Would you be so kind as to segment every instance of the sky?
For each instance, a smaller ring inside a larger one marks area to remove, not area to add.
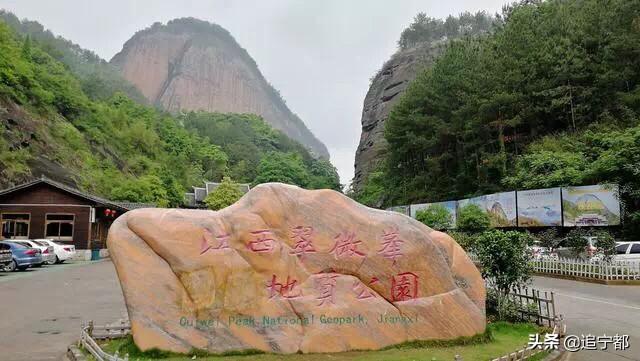
[[[95,52],[108,61],[134,33],[156,22],[165,22],[178,17],[193,17],[219,24],[228,30],[255,60],[266,79],[278,89],[292,111],[298,114],[312,131],[329,148],[332,163],[336,166],[343,184],[348,184],[353,177],[355,153],[360,139],[362,106],[372,77],[397,49],[397,41],[402,30],[407,27],[418,12],[425,12],[429,16],[440,18],[466,11],[484,10],[496,14],[507,0],[227,0],[14,0],[0,0],[0,8],[13,12],[19,17],[37,21],[54,33]]]

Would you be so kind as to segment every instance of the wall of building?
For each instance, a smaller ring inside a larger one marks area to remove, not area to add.
[[[46,215],[55,213],[62,214],[74,214],[73,242],[63,241],[61,242],[75,245],[76,249],[87,249],[89,246],[89,239],[91,223],[90,222],[90,206],[79,206],[67,205],[63,206],[51,205],[2,205],[0,208],[0,217],[6,213],[30,213],[29,232],[28,238],[33,239],[45,238],[45,229]]]

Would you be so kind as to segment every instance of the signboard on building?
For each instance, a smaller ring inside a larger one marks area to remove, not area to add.
[[[562,226],[562,220],[561,189],[559,188],[538,189],[522,191],[517,191],[517,201],[518,227],[532,227],[555,226]]]
[[[619,193],[617,185],[592,185],[594,186],[562,187],[563,222],[564,226],[611,226],[620,224],[620,204],[618,196]]]

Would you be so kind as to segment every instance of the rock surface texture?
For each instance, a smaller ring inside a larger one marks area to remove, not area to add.
[[[136,344],[144,351],[154,347],[183,353],[195,348],[216,352],[251,349],[280,353],[309,352],[337,352],[358,349],[375,349],[409,340],[448,339],[480,333],[485,330],[485,288],[479,272],[459,245],[451,238],[401,214],[367,208],[336,192],[327,190],[308,191],[292,186],[272,183],[257,186],[235,204],[221,211],[169,209],[142,209],[128,212],[117,220],[110,229],[108,247],[122,286]]]
[[[329,154],[324,144],[319,141],[296,115],[290,111],[276,90],[264,79],[255,62],[245,50],[237,44],[233,37],[224,29],[217,25],[190,18],[173,20],[166,25],[156,24],[149,28],[135,34],[124,46],[122,51],[114,56],[111,63],[120,69],[124,77],[137,87],[149,101],[169,111],[194,110],[259,114],[274,127],[306,146],[316,155],[327,158]]]
[[[384,158],[387,146],[384,136],[384,125],[393,107],[399,100],[409,84],[416,77],[420,70],[431,65],[436,56],[440,53],[441,45],[435,44],[427,44],[405,50],[399,51],[388,60],[374,78],[364,101],[361,123],[362,127],[360,142],[356,152],[355,161],[355,172],[352,186],[357,192],[361,189],[368,176],[379,164]]]

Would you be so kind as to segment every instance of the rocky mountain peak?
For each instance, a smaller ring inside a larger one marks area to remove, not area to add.
[[[166,110],[173,112],[184,111],[196,111],[252,113],[262,116],[270,125],[303,144],[313,153],[320,157],[329,158],[327,147],[315,137],[298,116],[289,109],[277,90],[268,83],[247,51],[239,45],[228,31],[218,25],[192,18],[183,18],[170,21],[166,24],[157,23],[136,33],[124,46],[121,52],[115,55],[111,61],[122,73],[124,77],[138,87],[149,101]]]

